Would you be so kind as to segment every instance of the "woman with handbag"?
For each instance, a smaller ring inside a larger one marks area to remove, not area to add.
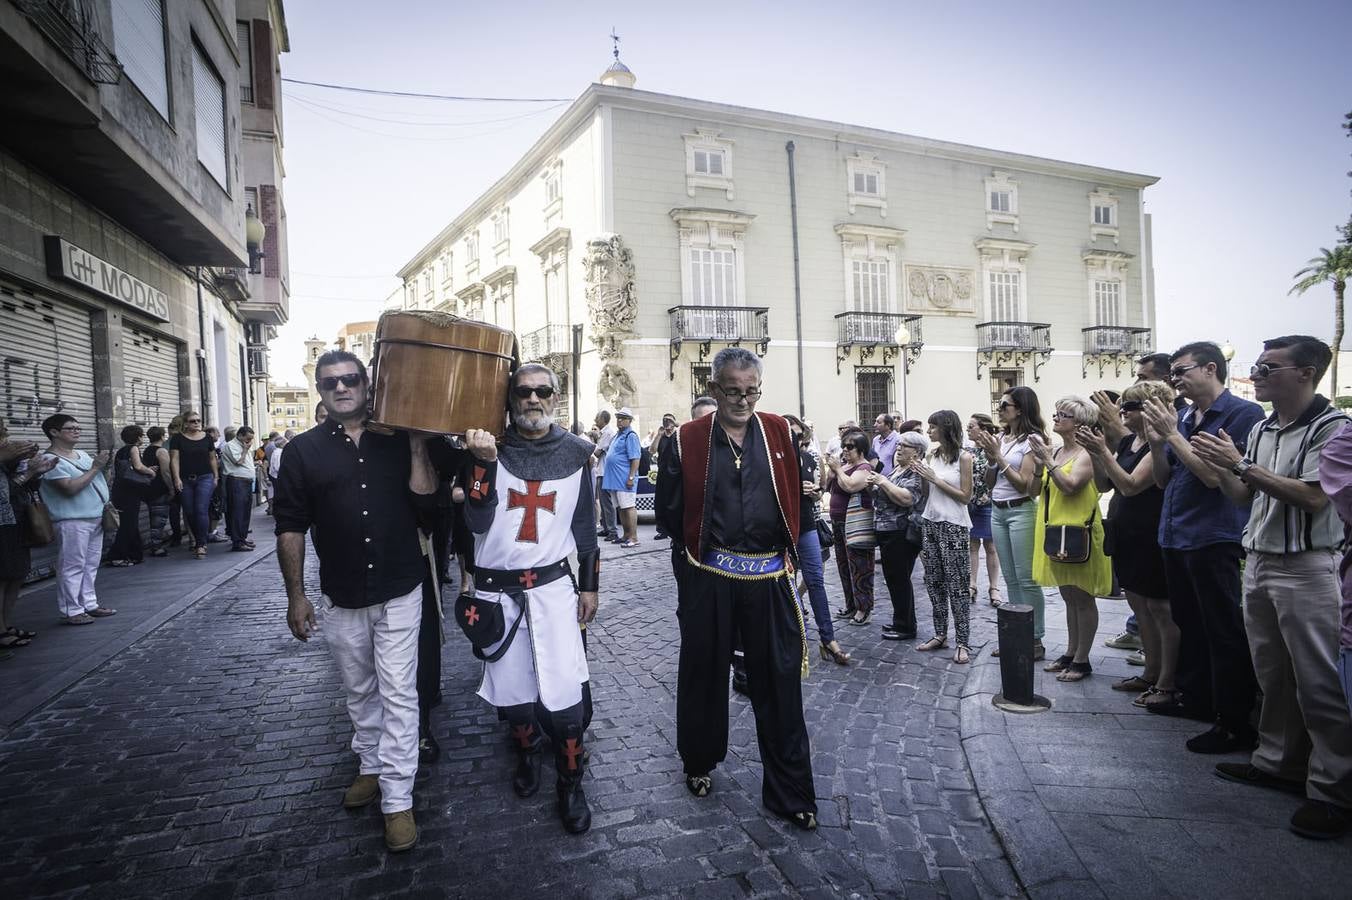
[[[934,636],[915,648],[920,651],[933,651],[946,647],[948,615],[952,611],[956,645],[953,660],[960,665],[970,662],[969,538],[971,525],[968,507],[972,494],[973,456],[962,449],[963,427],[957,412],[941,409],[928,418],[928,433],[934,448],[923,461],[911,462],[911,468],[928,483],[929,493],[923,513],[923,550],[926,588],[931,601]]]
[[[126,567],[143,562],[144,554],[139,523],[140,507],[146,490],[156,479],[156,471],[144,465],[139,446],[145,432],[138,425],[128,425],[121,430],[120,435],[123,445],[114,456],[114,479],[111,490],[111,498],[119,513],[119,524],[110,554],[109,566]]]
[[[1112,565],[1104,550],[1098,491],[1091,457],[1079,443],[1076,429],[1097,425],[1098,407],[1081,397],[1069,396],[1057,401],[1053,418],[1053,431],[1063,445],[1054,451],[1038,436],[1030,437],[1030,449],[1044,470],[1041,486],[1041,508],[1037,517],[1032,574],[1039,585],[1058,588],[1065,604],[1069,637],[1067,652],[1044,667],[1044,671],[1058,673],[1057,681],[1077,682],[1093,673],[1088,658],[1099,622],[1096,598],[1112,591]]]
[[[821,539],[819,535],[820,503],[822,493],[818,464],[807,448],[804,423],[794,415],[784,415],[789,424],[794,444],[798,448],[801,483],[800,532],[797,542],[800,571],[819,634],[821,656],[840,665],[848,665],[850,657],[836,640],[824,581]]]
[[[1140,707],[1177,703],[1175,674],[1180,638],[1179,630],[1172,617],[1163,555],[1158,542],[1158,530],[1163,504],[1163,491],[1154,483],[1143,407],[1151,398],[1172,406],[1176,394],[1166,382],[1142,381],[1127,388],[1121,398],[1120,415],[1129,432],[1114,450],[1108,447],[1103,436],[1090,429],[1080,428],[1077,438],[1093,459],[1095,475],[1100,490],[1115,490],[1105,522],[1105,552],[1110,554],[1113,571],[1139,624],[1146,668],[1141,674],[1116,681],[1111,688],[1138,694],[1132,703]]]
[[[927,453],[930,444],[927,438],[915,432],[900,433],[894,456],[894,465],[890,477],[874,472],[868,476],[874,499],[875,524],[883,574],[893,608],[892,623],[883,627],[881,636],[886,640],[912,640],[917,634],[914,591],[912,581],[914,566],[922,550],[923,532],[920,522],[927,495],[927,484],[910,465]]]
[[[81,436],[80,424],[73,416],[59,413],[44,419],[42,430],[51,442],[45,455],[58,459],[52,469],[44,474],[41,483],[41,497],[49,510],[60,540],[57,568],[59,609],[64,625],[90,625],[96,618],[113,615],[116,611],[99,605],[95,591],[95,583],[102,553],[106,518],[117,515],[109,500],[108,485],[101,470],[108,463],[109,453],[103,450],[93,457],[75,447]]]
[[[55,457],[34,458],[38,450],[37,444],[29,441],[10,440],[5,419],[0,416],[0,650],[27,646],[37,634],[18,628],[14,621],[14,612],[22,585],[31,566],[29,547],[48,542],[36,534],[29,517],[35,514],[30,505],[31,484],[56,465]]]
[[[874,470],[865,458],[870,443],[861,431],[851,431],[842,436],[841,461],[827,455],[826,460],[830,507],[838,569],[845,598],[845,607],[836,613],[836,618],[847,619],[851,625],[866,625],[873,609],[874,551],[876,544],[872,523],[872,499],[868,489],[868,475]]]

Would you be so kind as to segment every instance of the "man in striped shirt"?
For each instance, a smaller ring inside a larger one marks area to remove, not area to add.
[[[1192,439],[1195,452],[1219,471],[1222,489],[1237,505],[1252,504],[1242,543],[1248,555],[1244,579],[1244,618],[1258,682],[1263,694],[1259,743],[1248,763],[1220,763],[1215,768],[1220,777],[1240,783],[1283,790],[1309,798],[1292,816],[1290,828],[1299,835],[1319,839],[1337,838],[1352,828],[1352,726],[1337,673],[1341,600],[1336,551],[1343,539],[1344,528],[1318,481],[1321,449],[1342,430],[1349,418],[1314,391],[1331,360],[1331,348],[1314,337],[1298,335],[1269,339],[1251,373],[1257,399],[1272,402],[1274,414],[1253,426],[1242,456],[1223,430],[1216,436],[1199,434]]]

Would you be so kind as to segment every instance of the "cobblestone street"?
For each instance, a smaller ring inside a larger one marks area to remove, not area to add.
[[[422,838],[414,852],[392,857],[383,848],[378,811],[344,812],[338,800],[356,769],[334,667],[322,640],[300,645],[284,629],[284,597],[273,558],[269,556],[116,656],[12,731],[0,747],[7,808],[0,830],[11,853],[0,882],[5,896],[371,896],[385,894],[446,896],[1008,896],[1022,893],[980,805],[959,738],[959,706],[966,668],[879,638],[877,626],[841,629],[856,663],[845,669],[814,659],[805,694],[822,828],[801,835],[761,808],[759,763],[750,704],[734,695],[730,752],[709,799],[691,798],[681,781],[674,720],[677,632],[668,555],[653,549],[607,562],[601,612],[589,638],[595,706],[587,790],[596,818],[589,834],[571,838],[558,825],[549,786],[525,802],[510,793],[512,754],[496,714],[474,695],[478,666],[458,632],[448,635],[444,668],[445,702],[436,717],[444,757],[420,774],[415,801]],[[977,645],[994,632],[989,608],[974,623]]]

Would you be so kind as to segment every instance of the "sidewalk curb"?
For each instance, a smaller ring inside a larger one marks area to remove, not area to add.
[[[1012,866],[1020,887],[1030,898],[1097,898],[1105,895],[1038,796],[1007,734],[1006,714],[992,706],[993,697],[1000,692],[999,663],[985,651],[975,658],[960,699],[960,739],[979,799]]]
[[[109,661],[169,621],[187,610],[220,586],[274,555],[276,551],[274,546],[257,556],[252,556],[219,573],[179,600],[162,609],[129,631],[123,640],[114,645],[104,647],[84,657],[77,663],[32,689],[15,707],[14,711],[6,713],[7,721],[0,725],[0,740],[7,738],[17,727]]]

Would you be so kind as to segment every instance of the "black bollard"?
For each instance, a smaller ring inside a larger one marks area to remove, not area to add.
[[[1035,702],[1033,674],[1033,650],[1034,644],[1033,629],[1034,609],[1029,605],[1005,604],[997,610],[1002,697],[1006,703],[1017,706],[1033,706]]]

